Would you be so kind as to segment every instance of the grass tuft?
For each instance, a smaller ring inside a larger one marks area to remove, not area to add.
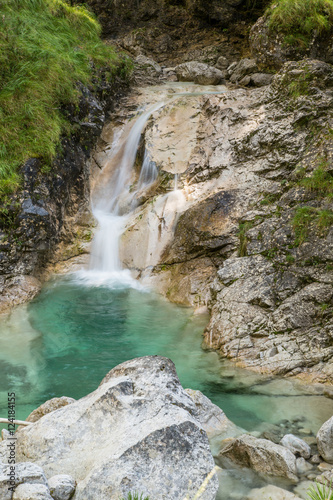
[[[330,30],[333,24],[333,0],[278,0],[274,0],[272,4],[267,11],[270,16],[269,26],[270,30],[284,34],[285,38],[285,43],[289,45],[297,45],[301,47],[307,47],[312,39],[314,33],[321,34]]]
[[[79,96],[77,81],[88,85],[91,81],[93,68],[105,70],[110,78],[118,69],[120,59],[111,47],[104,44],[99,37],[101,29],[93,15],[81,6],[72,7],[64,0],[7,0],[1,4],[0,53],[0,195],[13,192],[20,186],[20,178],[19,167],[30,157],[38,157],[48,166],[56,154],[61,135],[70,132],[70,124],[61,111],[69,103],[77,103]]]
[[[309,499],[314,500],[333,500],[333,493],[332,482],[329,484],[320,485],[317,481],[315,486],[312,485],[309,489],[307,493]]]
[[[325,236],[333,223],[333,212],[327,209],[321,210],[317,208],[306,206],[304,207],[298,207],[293,218],[292,223],[295,234],[295,245],[298,246],[305,242],[312,230],[316,231],[320,236]]]

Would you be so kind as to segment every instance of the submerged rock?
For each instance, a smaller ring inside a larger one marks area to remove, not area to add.
[[[329,420],[325,422],[319,430],[317,434],[317,443],[319,452],[326,462],[333,463],[333,415]]]
[[[123,363],[109,372],[96,391],[73,403],[46,415],[35,423],[17,433],[17,458],[23,460],[28,458],[43,467],[48,477],[66,472],[76,480],[77,486],[74,496],[75,500],[119,498],[126,497],[129,492],[138,491],[155,499],[168,498],[183,498],[188,494],[193,497],[215,465],[209,447],[207,436],[197,418],[197,410],[193,401],[181,386],[173,362],[163,357],[148,356]],[[214,474],[201,498],[207,500],[214,500],[218,487],[218,480]]]
[[[219,455],[218,462],[223,466],[230,464],[230,460],[235,465],[252,469],[262,475],[267,476],[272,476],[286,478],[293,482],[297,482],[296,458],[294,454],[282,446],[274,444],[270,441],[263,439],[259,439],[249,435],[243,435],[235,439],[230,440],[223,449]]]

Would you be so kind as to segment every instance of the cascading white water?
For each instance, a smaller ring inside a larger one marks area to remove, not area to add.
[[[142,132],[150,116],[156,111],[164,106],[164,102],[159,102],[140,115],[135,122],[129,133],[123,153],[119,165],[116,169],[101,197],[93,206],[93,213],[99,224],[99,228],[93,242],[90,263],[90,270],[103,272],[109,274],[115,272],[119,272],[121,268],[119,257],[119,239],[122,233],[126,220],[126,216],[135,206],[133,202],[138,191],[148,186],[156,180],[157,176],[157,172],[156,165],[151,161],[147,150],[145,153],[137,188],[134,192],[130,192],[130,182],[132,170],[135,162],[139,143]]]

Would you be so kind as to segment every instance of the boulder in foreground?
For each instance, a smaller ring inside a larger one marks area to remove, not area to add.
[[[180,384],[174,365],[168,358],[150,356],[127,361],[111,370],[94,392],[79,400],[44,416],[35,423],[17,432],[17,461],[29,460],[43,467],[47,477],[65,473],[71,475],[77,483],[74,500],[122,498],[127,496],[128,492],[140,492],[155,500],[166,499],[182,500],[187,494],[192,499],[215,464],[209,446],[207,435],[198,420],[196,407],[193,401]],[[200,500],[214,500],[218,487],[218,479],[214,474]]]

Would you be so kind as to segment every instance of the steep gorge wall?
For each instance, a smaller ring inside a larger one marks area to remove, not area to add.
[[[274,78],[271,86],[261,89],[229,89],[223,95],[200,97],[192,110],[197,122],[192,128],[195,139],[186,167],[179,173],[178,184],[183,202],[180,206],[173,237],[168,236],[176,220],[168,215],[173,206],[166,201],[162,204],[158,185],[154,195],[136,213],[123,237],[125,264],[159,287],[170,300],[199,307],[208,305],[211,311],[211,320],[205,335],[205,345],[244,366],[260,372],[305,376],[318,382],[333,382],[333,353],[332,232],[333,210],[331,194],[333,155],[331,135],[332,125],[333,69],[322,61],[288,62]],[[172,173],[173,141],[178,131],[166,127],[164,149],[170,153],[171,163],[167,166],[158,148],[150,147],[163,131],[162,122],[165,111],[155,115],[146,133],[146,144],[164,177],[167,170]],[[149,238],[155,236],[155,256],[163,241],[166,245],[160,253],[158,263],[147,256],[138,260],[136,240]],[[174,183],[172,174],[169,178],[169,190]],[[179,109],[187,105],[181,100]]]

